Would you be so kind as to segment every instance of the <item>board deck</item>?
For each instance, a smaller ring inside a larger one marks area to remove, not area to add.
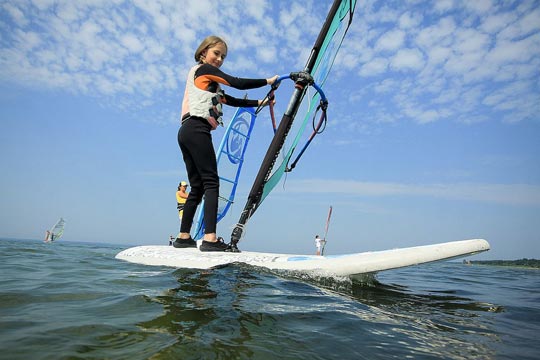
[[[281,254],[252,252],[229,253],[225,252],[201,252],[197,248],[179,249],[167,245],[139,246],[126,249],[117,254],[115,258],[134,263],[155,266],[166,266],[178,268],[208,269],[234,263],[242,263],[274,270],[287,270],[314,273],[318,275],[331,276],[351,276],[372,273],[409,266],[467,256],[489,250],[490,246],[486,240],[480,239],[472,239],[420,246],[379,251],[340,255],[329,255],[325,256]]]

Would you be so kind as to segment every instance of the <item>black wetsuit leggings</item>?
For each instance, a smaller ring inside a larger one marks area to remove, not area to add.
[[[217,162],[210,132],[211,128],[209,123],[205,119],[197,117],[190,117],[184,121],[178,132],[178,141],[183,157],[185,163],[191,190],[188,195],[184,208],[180,231],[186,233],[190,232],[197,206],[205,195],[204,210],[205,234],[215,233],[216,229],[219,189],[219,181],[217,169]]]

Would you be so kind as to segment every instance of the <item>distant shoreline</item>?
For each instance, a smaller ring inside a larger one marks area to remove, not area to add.
[[[528,259],[524,258],[519,260],[463,260],[463,263],[469,265],[486,265],[499,266],[518,267],[529,268],[540,269],[540,260],[534,259]]]

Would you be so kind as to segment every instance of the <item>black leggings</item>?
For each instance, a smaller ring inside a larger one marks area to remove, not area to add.
[[[192,225],[196,210],[204,195],[205,196],[204,209],[205,234],[215,233],[216,229],[219,189],[219,179],[217,169],[217,162],[210,132],[211,126],[205,119],[196,117],[190,117],[184,121],[178,132],[178,141],[183,157],[185,163],[191,190],[185,203],[180,232],[189,233]]]

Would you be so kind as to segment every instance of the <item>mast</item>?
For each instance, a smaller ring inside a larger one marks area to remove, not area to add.
[[[232,232],[231,237],[231,251],[239,251],[237,247],[237,242],[241,239],[245,225],[256,210],[261,202],[264,186],[270,177],[272,170],[295,118],[296,114],[305,95],[308,87],[308,79],[301,77],[295,82],[295,89],[292,95],[286,110],[281,120],[269,147],[250,191],[246,204],[238,222]],[[351,12],[351,17],[350,21],[352,21],[352,10],[357,1],[345,0],[334,0],[334,1],[316,41],[312,49],[304,70],[305,73],[311,74],[327,35],[342,3],[349,2],[348,8]]]

